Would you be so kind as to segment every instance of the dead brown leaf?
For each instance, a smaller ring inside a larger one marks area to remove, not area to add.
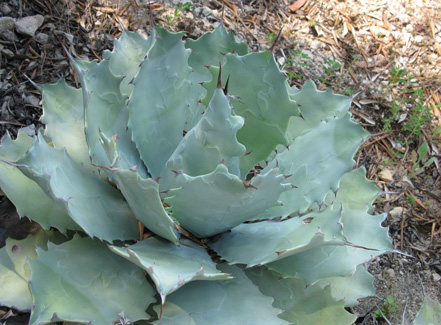
[[[301,8],[306,2],[306,0],[298,0],[296,1],[287,7],[292,11],[295,11]]]

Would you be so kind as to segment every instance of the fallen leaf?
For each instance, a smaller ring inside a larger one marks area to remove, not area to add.
[[[292,11],[295,11],[302,7],[305,4],[306,0],[298,0],[296,1],[287,7]]]

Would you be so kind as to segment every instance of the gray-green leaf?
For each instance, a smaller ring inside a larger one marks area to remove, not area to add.
[[[149,305],[157,301],[154,297],[155,291],[146,279],[142,270],[134,264],[111,252],[104,243],[86,237],[82,238],[75,236],[72,240],[58,246],[50,245],[47,252],[38,249],[38,259],[29,261],[31,269],[31,286],[34,297],[34,306],[32,311],[30,323],[35,324],[58,321],[91,322],[98,324],[110,324],[120,318],[118,314],[122,313],[132,321],[151,318],[145,311]]]
[[[228,274],[222,273],[216,269],[216,265],[212,261],[205,249],[198,247],[192,242],[184,240],[180,243],[183,245],[178,246],[157,237],[151,237],[132,245],[125,247],[110,246],[111,250],[140,266],[147,272],[155,284],[157,290],[164,304],[166,296],[177,290],[187,283],[196,280],[222,280],[231,278]]]

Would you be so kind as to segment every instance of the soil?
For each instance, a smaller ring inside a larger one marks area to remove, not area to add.
[[[195,0],[190,10],[175,11],[180,1],[157,1],[150,4],[152,15],[147,0],[117,1],[95,0],[4,0],[0,5],[0,135],[9,132],[14,138],[19,128],[31,125],[40,127],[41,97],[34,84],[53,83],[64,77],[72,85],[78,86],[78,80],[69,63],[65,49],[77,59],[97,60],[105,49],[112,49],[113,39],[121,34],[121,27],[148,35],[152,27],[151,19],[169,29],[184,32],[187,38],[196,38],[222,23],[240,40],[247,41],[252,51],[271,49],[277,34],[281,32],[272,52],[294,86],[300,87],[309,78],[321,88],[332,87],[335,92],[354,96],[352,114],[372,135],[356,156],[357,166],[365,166],[369,177],[385,192],[375,203],[375,213],[389,212],[385,224],[397,251],[377,258],[369,263],[369,270],[375,277],[377,296],[364,299],[351,310],[359,316],[356,323],[362,324],[411,323],[419,309],[425,294],[441,303],[441,195],[439,166],[441,110],[441,5],[440,1],[408,0],[373,1],[363,0],[311,0],[283,1]],[[36,225],[19,217],[13,208],[4,197],[0,205],[0,228],[3,242],[7,236],[16,237],[35,230]],[[7,309],[1,309],[0,319],[10,324],[26,324],[28,315],[12,316]],[[384,307],[384,317],[374,317],[375,312],[387,296],[393,296],[396,311]],[[392,77],[399,71],[396,67],[404,68],[407,76],[414,75],[403,83]],[[428,153],[418,162],[418,147],[427,143]],[[415,165],[421,166],[431,158],[431,163],[414,176]],[[329,69],[331,64],[339,64],[333,69]]]

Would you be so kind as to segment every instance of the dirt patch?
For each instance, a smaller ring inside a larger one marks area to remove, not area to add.
[[[392,323],[410,323],[421,306],[424,292],[441,303],[441,239],[441,198],[439,164],[440,139],[438,130],[440,126],[441,48],[441,3],[434,1],[413,0],[393,0],[379,3],[365,0],[331,1],[194,1],[191,10],[177,10],[179,1],[154,2],[151,6],[155,23],[164,25],[168,29],[185,32],[186,37],[195,38],[215,28],[222,20],[227,29],[249,44],[252,51],[270,49],[279,31],[281,35],[273,50],[276,60],[284,69],[291,83],[300,87],[308,79],[313,79],[320,88],[331,87],[338,93],[356,95],[352,109],[354,116],[373,135],[356,156],[357,166],[365,166],[371,179],[386,193],[376,201],[376,213],[390,212],[385,224],[390,227],[390,235],[397,250],[404,254],[392,253],[376,259],[369,264],[369,271],[374,274],[378,297],[364,299],[354,310],[360,317],[356,322],[367,324],[385,323],[384,318],[375,318],[374,314],[383,299],[392,295],[396,311],[388,311],[385,316]],[[103,50],[112,48],[113,39],[120,34],[122,27],[148,35],[152,27],[148,1],[143,0],[129,1],[29,1],[7,0],[0,3],[0,133],[15,136],[19,128],[33,124],[38,127],[41,114],[40,95],[29,79],[37,84],[52,83],[64,77],[70,84],[78,86],[78,79],[69,64],[65,49],[76,58],[92,60],[99,59]],[[427,153],[419,162],[418,150],[423,143],[427,144]],[[11,209],[5,202],[0,208],[1,215],[11,216]],[[8,219],[1,224],[18,226],[17,220]],[[430,158],[433,162],[417,174],[416,169],[421,168]],[[412,129],[417,118],[420,124],[417,132]],[[421,89],[421,100],[417,101],[416,89]],[[23,225],[27,231],[32,231],[32,225]],[[222,18],[222,5],[226,10]]]

